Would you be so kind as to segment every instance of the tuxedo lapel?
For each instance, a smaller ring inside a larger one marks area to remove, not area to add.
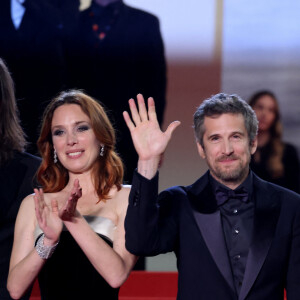
[[[260,271],[268,253],[275,231],[280,211],[280,207],[277,194],[270,194],[266,186],[261,184],[261,180],[254,176],[254,186],[255,206],[254,223],[252,236],[252,240],[249,251],[246,266],[243,282],[239,296],[239,300],[244,300],[254,283]]]
[[[235,290],[233,282],[232,273],[227,251],[226,245],[222,228],[220,213],[219,211],[209,214],[202,214],[194,210],[193,209],[193,213],[200,231],[205,241],[206,245],[210,252],[219,270],[223,276],[230,287]]]
[[[194,184],[189,192],[189,197],[191,201],[192,211],[198,227],[209,251],[219,270],[230,287],[235,291],[230,263],[223,231],[222,226],[220,212],[217,208],[215,199],[210,187],[208,179],[208,174],[207,174]]]

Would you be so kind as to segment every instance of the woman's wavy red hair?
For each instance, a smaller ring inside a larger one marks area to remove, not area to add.
[[[79,105],[84,113],[91,119],[91,125],[97,139],[105,147],[104,155],[97,158],[92,170],[92,177],[95,188],[99,197],[99,201],[109,199],[108,195],[111,188],[115,185],[119,191],[122,184],[124,171],[122,162],[115,150],[115,145],[116,141],[114,129],[103,107],[95,100],[81,91],[77,90],[69,90],[61,93],[49,103],[44,113],[40,134],[37,144],[42,160],[41,165],[37,173],[38,179],[45,192],[57,192],[61,190],[67,185],[69,178],[68,171],[60,162],[54,163],[53,157],[54,153],[51,130],[52,119],[55,110],[62,105],[71,104]]]

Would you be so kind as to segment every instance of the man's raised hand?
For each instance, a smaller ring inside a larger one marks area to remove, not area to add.
[[[171,138],[172,134],[176,127],[180,125],[180,121],[175,121],[170,124],[165,132],[161,131],[156,115],[154,99],[152,97],[148,98],[148,111],[143,97],[140,93],[137,96],[138,109],[133,99],[128,100],[131,114],[131,118],[126,110],[123,114],[126,123],[130,131],[134,146],[139,156],[139,164],[142,162],[151,161],[158,166],[159,160],[161,156],[164,152]]]

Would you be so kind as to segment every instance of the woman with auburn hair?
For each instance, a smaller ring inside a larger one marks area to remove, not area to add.
[[[257,92],[250,98],[249,103],[256,113],[259,122],[258,137],[258,146],[257,150],[253,156],[250,165],[252,170],[261,178],[292,190],[299,193],[300,175],[300,169],[297,151],[293,145],[283,142],[282,137],[282,124],[280,118],[280,114],[278,101],[274,93],[266,90]]]
[[[27,196],[23,202],[18,215],[8,281],[8,289],[13,299],[18,299],[32,284],[38,275],[42,299],[118,299],[118,288],[127,278],[137,259],[125,249],[125,241],[124,220],[126,212],[130,187],[122,185],[123,173],[123,165],[115,150],[115,136],[113,128],[102,106],[82,91],[72,90],[62,93],[49,104],[44,113],[40,136],[37,144],[42,158],[42,163],[38,171],[38,180],[42,187],[34,190],[35,194]]]

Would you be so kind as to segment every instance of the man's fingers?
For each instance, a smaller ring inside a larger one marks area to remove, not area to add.
[[[123,112],[123,116],[127,126],[131,132],[137,126],[142,122],[148,121],[149,120],[153,121],[157,121],[157,117],[155,107],[154,99],[151,97],[148,98],[148,111],[142,94],[138,94],[137,96],[138,110],[137,109],[134,99],[130,99],[129,101],[129,105],[131,113],[131,119],[129,113],[126,111]]]
[[[156,112],[154,99],[151,97],[149,97],[148,100],[148,112],[149,120],[152,121],[157,121],[157,116]]]
[[[166,131],[165,132],[169,137],[170,139],[174,131],[181,123],[180,121],[174,121],[170,124],[169,125]]]
[[[148,119],[148,115],[145,102],[143,97],[142,94],[138,94],[137,97],[138,106],[139,110],[139,114],[141,121],[147,121]]]
[[[131,113],[132,119],[135,124],[136,125],[140,124],[141,120],[140,116],[135,103],[134,99],[130,99],[129,101],[129,105]]]
[[[135,126],[131,120],[131,119],[128,112],[126,111],[124,111],[123,114],[123,116],[127,126],[131,132],[134,128],[135,128]]]

